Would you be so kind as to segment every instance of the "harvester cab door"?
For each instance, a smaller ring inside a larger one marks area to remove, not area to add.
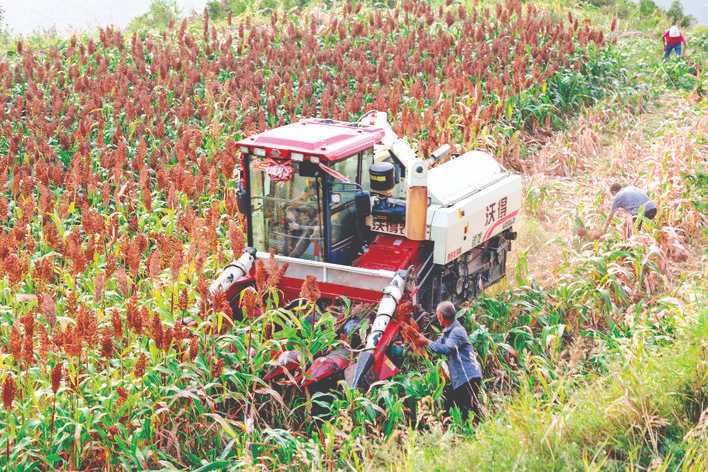
[[[355,197],[359,187],[355,184],[335,182],[332,186],[330,201],[332,202],[331,209],[330,226],[329,224],[331,246],[329,261],[335,263],[349,265],[355,256],[355,234],[354,230],[356,221]]]
[[[349,182],[338,181],[334,177],[328,176],[329,182],[326,198],[329,203],[327,206],[329,211],[326,217],[329,222],[328,228],[329,253],[328,258],[329,262],[347,265],[351,264],[356,255],[357,245],[355,234],[356,215],[355,202],[355,196],[360,187],[360,154],[356,154],[332,164],[333,170],[347,178]]]
[[[303,162],[288,178],[273,178],[268,168],[254,169],[252,165],[249,171],[250,210],[249,227],[251,244],[259,251],[267,251],[274,250],[278,255],[320,261],[324,259],[324,250],[321,177],[315,172],[302,172]]]

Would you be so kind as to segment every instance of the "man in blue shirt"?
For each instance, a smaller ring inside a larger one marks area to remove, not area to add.
[[[438,339],[433,341],[419,333],[419,344],[426,344],[429,352],[447,356],[447,362],[451,386],[446,391],[446,405],[448,409],[453,406],[458,407],[462,414],[463,420],[467,418],[469,411],[473,410],[477,418],[481,417],[479,393],[482,374],[480,365],[464,328],[456,319],[456,311],[454,305],[447,300],[439,304],[436,309],[436,316],[438,321],[443,328],[443,333]]]
[[[610,192],[613,197],[613,201],[611,211],[601,232],[600,235],[605,234],[614,215],[621,210],[632,216],[634,222],[641,213],[645,218],[653,220],[657,213],[657,206],[642,190],[634,186],[628,186],[622,187],[619,183],[614,183],[610,188]]]

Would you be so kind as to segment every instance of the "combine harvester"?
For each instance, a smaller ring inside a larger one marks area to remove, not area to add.
[[[319,358],[297,379],[299,384],[306,386],[345,377],[351,387],[365,388],[374,381],[386,379],[399,371],[387,354],[397,339],[405,316],[396,312],[404,300],[429,312],[443,299],[459,303],[476,297],[480,291],[504,277],[507,255],[516,236],[512,229],[521,208],[521,177],[505,170],[491,155],[476,151],[451,156],[449,144],[442,146],[425,160],[415,154],[405,139],[398,138],[388,123],[386,112],[369,112],[356,124],[323,119],[307,119],[258,134],[238,142],[242,154],[238,204],[248,223],[248,248],[238,260],[226,267],[210,287],[212,293],[224,291],[236,318],[241,318],[240,291],[254,283],[254,260],[270,258],[272,249],[279,264],[289,264],[279,286],[288,302],[298,299],[301,286],[309,275],[317,279],[323,299],[333,301],[343,296],[355,302],[373,304],[368,334],[356,357],[354,351],[340,349]],[[283,352],[267,380],[301,369],[296,352]]]

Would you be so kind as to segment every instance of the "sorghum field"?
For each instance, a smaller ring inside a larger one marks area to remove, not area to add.
[[[298,349],[307,361],[338,344],[335,327],[361,307],[322,311],[314,325],[303,321],[304,313],[318,309],[316,284],[302,288],[310,303],[296,311],[278,310],[278,266],[257,265],[257,293],[247,300],[244,321],[232,321],[224,304],[206,302],[207,285],[221,268],[242,252],[245,243],[235,197],[239,138],[307,116],[354,120],[370,109],[386,110],[396,129],[425,154],[446,141],[460,150],[484,147],[517,171],[537,168],[533,153],[523,152],[520,137],[548,135],[573,114],[607,96],[628,79],[616,41],[616,22],[604,31],[569,13],[556,13],[516,0],[492,4],[403,0],[391,8],[348,3],[299,13],[280,10],[213,21],[208,16],[176,22],[164,31],[127,34],[111,28],[39,49],[17,41],[0,62],[0,378],[3,406],[0,416],[0,467],[8,470],[147,469],[361,469],[371,457],[371,444],[404,444],[411,431],[435,431],[443,425],[463,437],[475,429],[458,418],[443,419],[441,360],[406,354],[404,373],[364,393],[344,389],[312,395],[261,381],[277,349]],[[687,259],[687,245],[705,223],[704,214],[683,197],[693,182],[685,179],[700,152],[687,132],[681,159],[667,164],[659,150],[650,165],[669,182],[657,191],[679,206],[660,215],[657,226],[627,242],[613,237],[589,243],[576,239],[566,254],[555,284],[543,288],[529,277],[524,254],[510,270],[511,288],[472,302],[463,318],[483,362],[490,415],[514,392],[539,390],[568,371],[606,372],[605,354],[631,335],[638,317],[657,343],[677,332],[674,314],[679,302],[667,295],[679,286],[666,269]],[[570,173],[565,160],[547,161],[550,174]],[[571,359],[588,339],[594,347],[587,358]],[[256,304],[265,314],[254,317]]]

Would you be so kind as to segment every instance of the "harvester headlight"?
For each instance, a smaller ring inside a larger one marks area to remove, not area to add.
[[[250,153],[249,152],[249,148],[245,146],[241,146],[240,148],[240,152],[246,154]]]
[[[310,159],[310,162],[317,164],[320,162],[320,158],[316,156],[310,156],[309,161]]]
[[[304,159],[304,155],[301,153],[292,152],[290,155],[292,160],[298,162],[302,162]]]
[[[266,150],[263,148],[253,148],[253,153],[257,156],[261,157],[265,157],[266,155]]]

